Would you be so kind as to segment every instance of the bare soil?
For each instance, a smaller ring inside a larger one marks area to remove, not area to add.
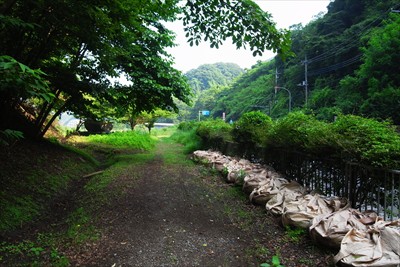
[[[253,206],[241,192],[240,188],[225,183],[222,177],[203,166],[194,164],[189,158],[182,155],[172,163],[167,154],[183,152],[179,145],[166,142],[158,142],[154,158],[140,165],[135,165],[118,175],[107,188],[109,195],[107,203],[99,206],[95,213],[93,223],[100,236],[97,240],[74,246],[59,247],[60,252],[68,258],[71,266],[258,266],[262,263],[271,261],[272,256],[278,255],[283,266],[329,266],[333,252],[313,244],[307,234],[300,235],[297,240],[293,239],[280,224],[280,219],[266,213],[265,208]],[[70,194],[71,198],[63,198],[63,205],[75,206],[83,185],[78,183]],[[66,218],[62,214],[72,208],[53,209],[47,213],[53,218]],[[43,229],[43,225],[48,225],[49,216],[33,227]],[[58,226],[60,231],[64,230],[62,224],[51,223]],[[22,228],[19,235],[27,234]],[[29,232],[36,232],[30,225]]]

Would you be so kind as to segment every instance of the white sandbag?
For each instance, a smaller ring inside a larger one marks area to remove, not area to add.
[[[350,230],[342,240],[340,252],[334,257],[336,263],[340,261],[343,264],[347,266],[367,267],[396,267],[400,266],[400,220],[391,222],[386,222],[378,217],[377,222],[366,231],[355,229]]]
[[[298,198],[297,200],[286,202],[283,211],[282,218],[282,222],[284,226],[288,225],[306,229],[308,229],[310,225],[312,220],[316,217],[323,214],[330,214],[343,208],[342,204],[341,199],[337,198],[330,198],[317,194],[313,195],[309,194]]]
[[[226,157],[219,152],[210,150],[206,151],[202,150],[196,150],[198,151],[194,151],[192,155],[193,155],[193,160],[200,162],[213,163],[217,160],[221,158]]]
[[[250,194],[249,198],[252,203],[259,205],[266,205],[266,203],[280,191],[282,187],[282,185],[290,183],[285,179],[283,178],[279,178],[275,177],[276,178],[268,178],[261,184],[260,182],[260,186],[259,188],[255,188]]]
[[[228,164],[226,169],[228,173],[227,174],[226,179],[228,183],[243,184],[244,182],[245,177],[250,173],[251,173],[253,166],[253,164],[247,160],[243,159],[239,159],[241,160],[233,160]]]
[[[209,156],[209,151],[199,150],[192,152],[192,156],[193,160],[194,160],[198,162],[204,160],[206,160]]]
[[[294,201],[295,200],[299,197],[303,196],[305,193],[305,188],[298,183],[294,181],[289,182],[291,183],[284,184],[283,183],[281,187],[270,192],[273,196],[266,204],[266,209],[270,212],[275,215],[282,215],[283,209],[285,205],[286,202]]]
[[[339,249],[342,241],[344,237],[350,230],[355,229],[365,231],[368,229],[368,225],[374,224],[377,216],[376,213],[368,212],[363,213],[355,209],[348,208],[330,214],[326,214],[315,217],[312,222],[310,228],[310,235],[315,243],[320,243],[324,245],[332,248]]]
[[[229,157],[222,155],[221,156],[213,159],[212,160],[211,164],[212,168],[217,170],[218,171],[222,173],[226,170],[227,165],[231,162],[232,159]]]
[[[245,170],[244,170],[242,165],[238,164],[238,162],[236,159],[232,159],[225,167],[226,174],[225,178],[227,183],[239,183],[237,182],[241,179],[244,179],[245,174],[246,176]]]
[[[243,188],[242,186],[243,191],[247,194],[251,194],[251,193],[254,189],[258,188],[267,183],[268,183],[271,178],[270,173],[266,170],[262,170],[264,171],[256,172],[257,173],[252,172],[247,175],[244,179]]]

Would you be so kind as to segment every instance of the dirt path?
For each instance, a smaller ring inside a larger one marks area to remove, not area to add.
[[[227,185],[219,178],[203,167],[195,164],[185,157],[178,145],[160,141],[157,147],[154,158],[134,167],[125,169],[108,189],[119,193],[114,196],[109,204],[99,211],[96,226],[101,231],[101,239],[80,251],[69,251],[73,254],[72,266],[91,266],[258,266],[276,254],[281,254],[282,261],[287,266],[326,266],[325,254],[315,249],[305,237],[296,242],[287,237],[275,218],[266,216],[262,208],[252,206],[240,193],[240,189]]]

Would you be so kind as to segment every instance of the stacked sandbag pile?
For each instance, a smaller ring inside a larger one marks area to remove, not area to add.
[[[284,185],[289,183],[286,179],[277,177],[273,177],[264,180],[259,183],[258,182],[258,187],[254,186],[251,191],[249,190],[246,192],[250,194],[249,198],[252,203],[265,206],[270,200],[280,192],[281,192],[282,188]],[[248,181],[247,179],[248,184],[254,184],[255,179],[249,179],[252,177],[249,177]],[[246,185],[246,180],[247,176],[245,179],[245,183]],[[251,187],[247,186],[248,188]]]
[[[324,214],[314,218],[310,227],[310,236],[316,243],[320,243],[332,248],[339,249],[342,241],[344,237],[350,230],[355,229],[362,231],[367,231],[368,227],[376,222],[377,217],[376,213],[372,212],[361,212],[355,209],[350,208],[328,214]]]
[[[284,183],[282,185],[272,192],[273,196],[266,204],[266,209],[270,212],[275,215],[282,215],[285,205],[290,202],[294,201],[300,197],[305,196],[306,192],[305,188],[295,181]]]
[[[396,267],[400,267],[400,220],[389,222],[385,221],[378,217],[377,220],[373,225],[367,227],[367,230],[361,230],[354,228],[348,231],[342,240],[339,253],[335,257],[335,262],[340,262],[348,266]]]
[[[334,212],[339,211],[349,206],[347,200],[335,197],[327,197],[322,195],[316,194],[307,194],[289,202],[285,203],[282,215],[282,221],[283,225],[289,225],[301,228],[309,229],[311,222],[315,217],[326,214],[330,214]]]
[[[271,169],[259,164],[253,164],[247,160],[228,157],[214,151],[194,151],[193,159],[211,166],[224,174],[228,183],[243,184],[243,191],[248,194],[252,203],[265,206],[268,211],[275,215],[281,216],[283,225],[287,225],[309,229],[313,240],[328,246],[341,249],[335,257],[335,261],[348,266],[400,266],[400,220],[392,222],[384,221],[374,213],[360,212],[351,208],[346,198],[329,197],[318,194],[307,193],[305,188],[296,182],[287,180]]]

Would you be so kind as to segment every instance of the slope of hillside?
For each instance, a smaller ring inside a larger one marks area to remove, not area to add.
[[[258,63],[235,80],[232,85],[217,92],[210,91],[206,93],[208,103],[212,103],[211,114],[219,118],[224,111],[228,118],[235,119],[243,113],[252,110],[260,110],[275,118],[287,115],[289,103],[289,91],[292,99],[292,110],[305,109],[315,114],[320,119],[331,121],[339,114],[353,114],[385,120],[389,119],[396,124],[400,124],[400,115],[398,108],[400,101],[400,67],[398,63],[400,55],[397,50],[400,45],[400,15],[391,11],[400,9],[400,4],[396,1],[355,1],[335,0],[329,4],[328,13],[317,17],[307,25],[295,25],[291,26],[292,38],[292,49],[296,56],[283,61],[278,57],[269,62]],[[275,86],[282,87],[275,94]]]
[[[245,71],[238,65],[233,63],[217,63],[213,64],[206,64],[202,65],[195,69],[188,71],[185,75],[188,79],[189,83],[195,93],[204,90],[206,90],[216,85],[224,86],[228,85],[238,76]]]

